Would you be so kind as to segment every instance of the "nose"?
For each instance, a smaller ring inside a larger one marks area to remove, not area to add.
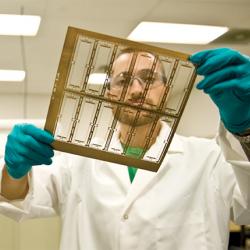
[[[130,83],[129,85],[129,89],[132,94],[135,93],[142,93],[144,89],[142,84],[141,84],[140,80],[136,78],[132,78]]]

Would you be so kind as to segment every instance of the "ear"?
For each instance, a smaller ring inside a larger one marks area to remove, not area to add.
[[[111,93],[110,89],[106,88],[105,95],[105,97],[111,99],[112,96]]]
[[[110,100],[113,100],[117,99],[117,94],[113,92],[111,91],[113,90],[107,89],[106,90],[105,97]]]
[[[113,100],[118,100],[119,99],[119,95],[118,94],[120,93],[117,93],[114,91],[106,89],[105,97],[110,100],[112,101]]]

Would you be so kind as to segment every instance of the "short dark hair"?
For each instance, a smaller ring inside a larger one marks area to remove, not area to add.
[[[116,59],[120,57],[120,56],[124,54],[137,53],[146,53],[150,54],[154,57],[158,56],[154,53],[150,51],[139,49],[135,49],[131,47],[126,47],[128,48],[125,48],[119,51],[119,53],[117,55]],[[161,61],[159,59],[160,67],[161,65],[162,74],[165,78],[166,76],[165,70]]]

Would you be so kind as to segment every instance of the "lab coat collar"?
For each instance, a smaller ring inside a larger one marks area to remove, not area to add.
[[[153,172],[145,170],[138,169],[132,184],[128,186],[128,191],[123,211],[123,214],[127,213],[133,204],[136,199],[152,185],[157,182],[158,177],[161,173],[162,169],[165,168],[165,164],[162,165],[157,172]],[[165,122],[161,122],[162,127],[160,132],[155,142],[147,152],[144,157],[144,158],[148,155],[158,154],[164,144],[164,140],[168,138],[170,132],[170,128]],[[168,154],[182,153],[184,149],[183,142],[183,138],[178,135],[174,135],[173,139],[168,150]],[[118,145],[119,143],[119,147],[122,151],[122,146],[119,140],[118,133],[115,141]],[[128,172],[125,167],[125,175],[128,177]],[[129,181],[129,178],[126,178],[126,182]],[[166,158],[167,161],[167,155]],[[124,175],[124,171],[123,172]]]
[[[161,129],[159,134],[157,137],[156,141],[150,148],[147,152],[145,156],[151,154],[151,155],[159,152],[160,149],[161,151],[161,146],[165,144],[164,141],[167,140],[171,130],[169,126],[168,126],[166,122],[161,121]],[[171,142],[170,146],[168,150],[168,153],[179,153],[183,152],[183,140],[181,136],[176,134],[175,134]],[[114,134],[111,144],[116,145],[115,148],[122,152],[123,150],[121,143],[119,139],[119,130],[119,126],[118,129]]]

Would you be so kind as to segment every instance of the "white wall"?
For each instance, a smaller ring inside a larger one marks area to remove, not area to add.
[[[36,219],[31,220],[20,223],[15,222],[10,219],[0,215],[0,250],[59,250],[60,227],[60,223],[59,218],[55,217],[54,218]]]
[[[50,99],[50,95],[48,94],[30,94],[25,97],[22,93],[18,94],[2,93],[0,93],[0,121],[1,123],[1,119],[23,119],[26,112],[27,118],[46,118],[46,116]]]

